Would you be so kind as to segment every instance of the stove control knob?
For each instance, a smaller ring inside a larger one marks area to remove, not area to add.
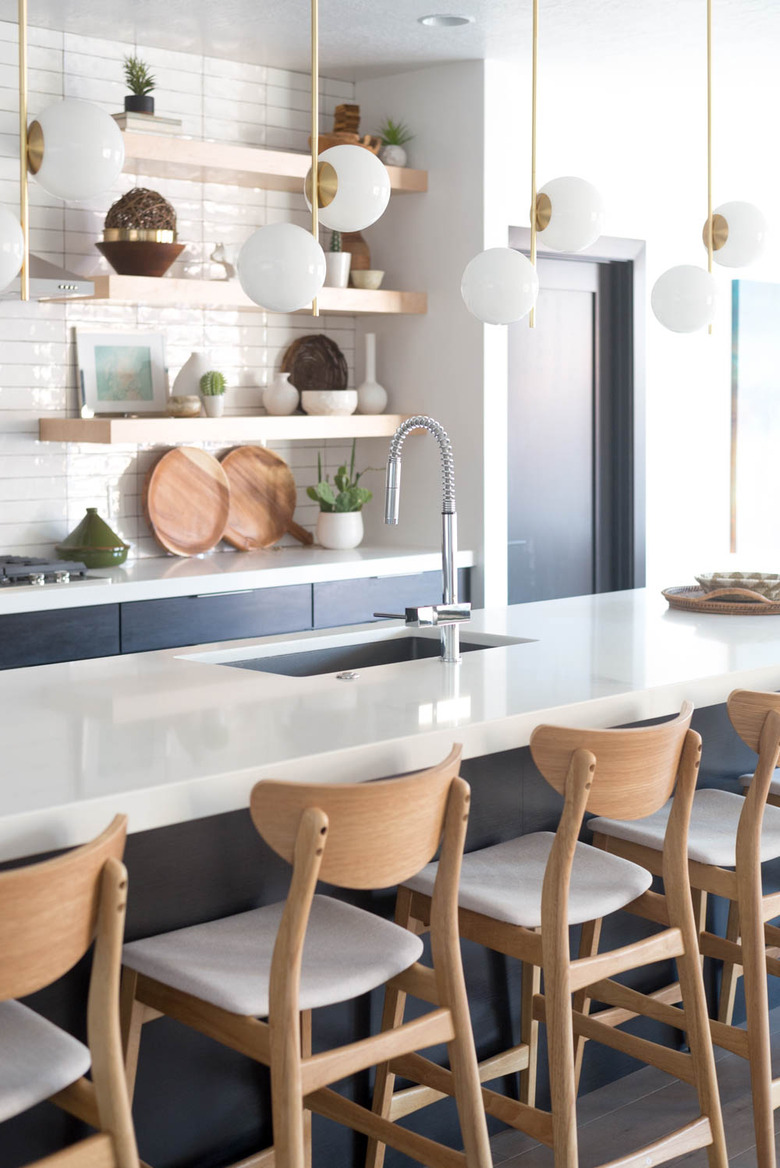
[[[33,585],[45,585],[45,574],[41,573],[30,573],[28,577],[29,583]]]
[[[66,584],[70,582],[70,573],[66,570],[59,570],[54,573],[54,577],[55,583],[62,584]]]

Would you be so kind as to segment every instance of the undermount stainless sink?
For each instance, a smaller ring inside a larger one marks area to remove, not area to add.
[[[257,646],[233,650],[186,654],[188,660],[292,677],[307,677],[335,673],[351,672],[386,665],[409,663],[441,657],[441,647],[438,632],[390,630],[378,635],[374,632],[302,639],[270,645],[259,651]],[[528,639],[474,633],[461,643],[461,652],[468,653],[525,643]]]

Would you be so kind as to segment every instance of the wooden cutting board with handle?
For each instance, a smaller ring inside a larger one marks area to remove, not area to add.
[[[211,455],[196,447],[179,447],[167,452],[155,465],[146,481],[144,495],[145,509],[156,539],[167,550],[182,557],[202,554],[215,546],[223,536],[228,519],[230,488],[227,477],[219,462]]]
[[[287,531],[304,544],[313,544],[313,535],[292,520],[297,498],[296,485],[291,470],[281,457],[266,448],[258,446],[236,447],[224,457],[221,464],[230,485],[230,504],[228,520],[224,535],[224,539],[240,550],[249,550],[268,547],[277,543]]]

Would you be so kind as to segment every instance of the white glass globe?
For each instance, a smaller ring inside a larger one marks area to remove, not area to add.
[[[121,131],[112,117],[95,104],[73,99],[68,99],[51,104],[37,119],[43,135],[43,154],[40,166],[33,178],[52,196],[67,200],[89,199],[104,192],[114,185],[122,169],[124,161],[124,143]]]
[[[345,231],[360,231],[377,221],[385,211],[390,197],[390,180],[386,167],[373,152],[361,146],[343,144],[332,147],[319,154],[319,161],[329,164],[336,171],[337,186],[336,193],[331,202],[319,208],[319,220],[322,225],[332,230]],[[307,205],[311,206],[310,199],[306,196]],[[305,194],[308,181],[303,188]]]
[[[0,291],[4,290],[18,274],[22,266],[24,249],[23,233],[18,219],[4,207],[0,207]]]
[[[597,188],[585,180],[575,177],[562,177],[550,181],[541,188],[537,195],[546,195],[550,201],[550,221],[538,235],[539,242],[552,249],[564,252],[578,252],[593,244],[603,232],[605,223],[605,211],[602,197]]]
[[[694,265],[681,265],[669,269],[660,276],[654,285],[651,296],[652,309],[660,323],[673,332],[688,333],[696,331],[711,323],[715,316],[718,294],[717,283],[714,277],[704,269]]]
[[[239,254],[237,266],[240,283],[245,292],[255,303],[271,311],[290,312],[309,306],[323,287],[326,269],[325,255],[320,245],[309,232],[294,224],[283,222],[260,227],[244,243]]]
[[[473,315],[485,323],[496,324],[509,324],[525,317],[535,305],[539,288],[538,272],[525,255],[513,249],[500,247],[485,250],[472,259],[464,270],[461,285],[461,293],[466,306]]]
[[[713,253],[713,258],[716,263],[728,267],[740,267],[748,265],[758,259],[763,252],[766,243],[767,225],[765,217],[759,208],[750,203],[742,201],[732,201],[723,204],[715,209],[713,214],[722,216],[726,221],[728,229],[728,236],[724,245]],[[706,222],[704,239],[706,240]]]

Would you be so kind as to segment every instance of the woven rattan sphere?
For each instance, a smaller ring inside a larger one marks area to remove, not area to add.
[[[176,231],[176,214],[172,205],[158,193],[144,188],[133,188],[111,206],[106,216],[105,228],[120,228],[165,230]]]

